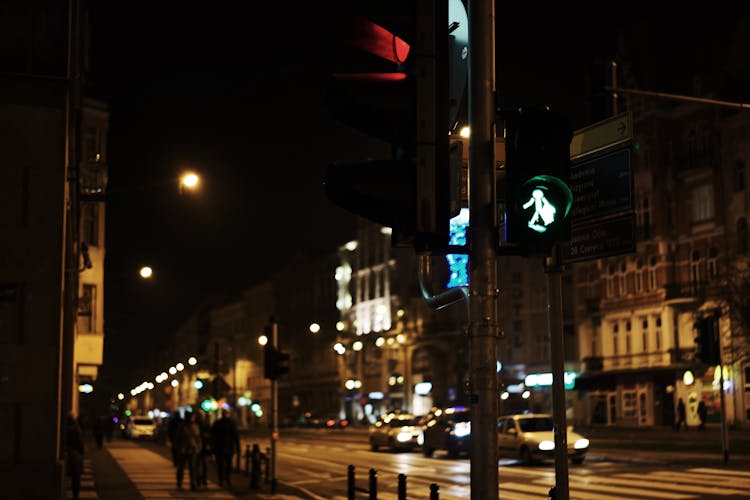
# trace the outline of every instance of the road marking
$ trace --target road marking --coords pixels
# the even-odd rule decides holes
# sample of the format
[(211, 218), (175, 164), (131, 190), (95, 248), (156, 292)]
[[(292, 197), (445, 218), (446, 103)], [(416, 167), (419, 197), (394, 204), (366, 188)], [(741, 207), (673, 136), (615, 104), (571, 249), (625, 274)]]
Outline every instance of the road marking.
[[(720, 494), (723, 495), (738, 495), (743, 493), (743, 491), (735, 489), (722, 488), (718, 486), (700, 486), (701, 483), (695, 484), (681, 484), (676, 482), (666, 483), (663, 478), (655, 476), (653, 473), (646, 474), (622, 473), (616, 475), (619, 477), (628, 478), (632, 478), (628, 483), (634, 479), (652, 478), (654, 481), (633, 481), (634, 483), (648, 486), (660, 489), (667, 489), (679, 491), (684, 491), (692, 493)], [(686, 480), (690, 477), (689, 476), (679, 476), (678, 480), (682, 482), (693, 482)]]
[[(670, 491), (658, 491), (641, 488), (632, 487), (631, 485), (647, 486), (658, 489), (673, 488), (669, 485), (654, 482), (644, 481), (639, 481), (611, 478), (584, 477), (570, 476), (571, 490), (576, 489), (583, 488), (614, 493), (636, 495), (640, 497), (646, 497), (666, 499), (674, 499), (695, 498), (695, 495), (690, 495), (678, 493), (674, 493)], [(636, 478), (644, 476), (635, 474)], [(615, 486), (611, 486), (618, 484), (626, 487)]]
[(719, 475), (742, 476), (750, 478), (750, 472), (743, 471), (719, 469), (707, 468), (694, 468), (692, 469), (688, 469), (688, 471), (702, 473)]

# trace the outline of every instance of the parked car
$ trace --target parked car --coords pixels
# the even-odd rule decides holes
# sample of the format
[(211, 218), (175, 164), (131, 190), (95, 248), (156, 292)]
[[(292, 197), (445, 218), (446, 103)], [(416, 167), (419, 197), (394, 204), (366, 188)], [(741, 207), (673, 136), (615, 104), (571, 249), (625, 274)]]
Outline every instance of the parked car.
[[(538, 459), (545, 459), (554, 458), (554, 422), (551, 414), (518, 414), (503, 416), (498, 420), (498, 444), (500, 456), (509, 456), (520, 459), (523, 464), (527, 465)], [(584, 460), (590, 444), (589, 440), (572, 430), (572, 426), (567, 427), (567, 437), (568, 455), (574, 464), (581, 464)]]
[(133, 439), (147, 439), (156, 440), (157, 425), (154, 419), (147, 416), (138, 416), (131, 418), (129, 425), (129, 436)]
[(435, 450), (446, 450), (449, 457), (457, 457), (461, 452), (469, 453), (471, 444), (471, 425), (469, 409), (464, 407), (450, 407), (442, 409), (435, 409), (426, 416), (420, 439), (424, 456), (428, 457), (432, 456)]
[(416, 419), (413, 415), (405, 413), (390, 413), (380, 417), (369, 429), (369, 440), (372, 451), (376, 451), (382, 446), (387, 447), (394, 451), (399, 450), (411, 450), (419, 445), (418, 441), (422, 431), (417, 425)]

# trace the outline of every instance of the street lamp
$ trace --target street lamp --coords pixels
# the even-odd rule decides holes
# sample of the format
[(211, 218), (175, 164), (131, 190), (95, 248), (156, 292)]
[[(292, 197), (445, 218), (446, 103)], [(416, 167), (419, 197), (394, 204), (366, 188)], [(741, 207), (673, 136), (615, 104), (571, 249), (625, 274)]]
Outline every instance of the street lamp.
[(139, 275), (144, 279), (149, 279), (152, 277), (153, 273), (153, 269), (149, 266), (143, 266), (139, 271)]
[(200, 182), (200, 178), (195, 172), (189, 171), (185, 171), (180, 177), (179, 190), (182, 195), (183, 190), (194, 191), (199, 187)]

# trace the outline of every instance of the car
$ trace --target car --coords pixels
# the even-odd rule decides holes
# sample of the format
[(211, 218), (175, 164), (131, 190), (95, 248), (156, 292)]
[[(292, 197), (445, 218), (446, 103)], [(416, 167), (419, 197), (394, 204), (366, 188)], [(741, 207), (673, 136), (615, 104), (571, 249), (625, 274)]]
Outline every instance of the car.
[(425, 418), (420, 439), (423, 455), (430, 458), (436, 450), (446, 450), (449, 457), (454, 458), (463, 453), (469, 453), (471, 445), (471, 422), (469, 408), (458, 406), (432, 410)]
[(156, 440), (156, 436), (157, 426), (155, 421), (153, 418), (146, 416), (138, 416), (131, 418), (129, 425), (129, 436), (133, 439), (147, 439)]
[(390, 448), (392, 451), (405, 450), (411, 450), (418, 446), (418, 441), (421, 434), (421, 429), (417, 424), (415, 416), (407, 413), (389, 413), (382, 416), (373, 424), (369, 427), (369, 440), (372, 451), (377, 451), (382, 446)]
[[(537, 460), (554, 458), (554, 422), (552, 414), (531, 413), (502, 416), (498, 421), (498, 446), (500, 456), (508, 456), (519, 459), (526, 466)], [(584, 460), (590, 444), (588, 439), (573, 431), (572, 425), (567, 427), (567, 434), (568, 456), (574, 464), (581, 464)]]

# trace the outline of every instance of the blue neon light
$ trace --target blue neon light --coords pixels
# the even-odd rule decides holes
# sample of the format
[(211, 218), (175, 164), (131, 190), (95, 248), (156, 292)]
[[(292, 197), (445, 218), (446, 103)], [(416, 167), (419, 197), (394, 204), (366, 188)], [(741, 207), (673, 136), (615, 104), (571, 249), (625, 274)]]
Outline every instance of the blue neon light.
[[(464, 254), (447, 254), (446, 259), (448, 263), (450, 271), (450, 277), (446, 288), (451, 288), (468, 285), (468, 255)], [(462, 208), (459, 214), (450, 220), (450, 245), (466, 246), (466, 234), (469, 223), (469, 208)]]

